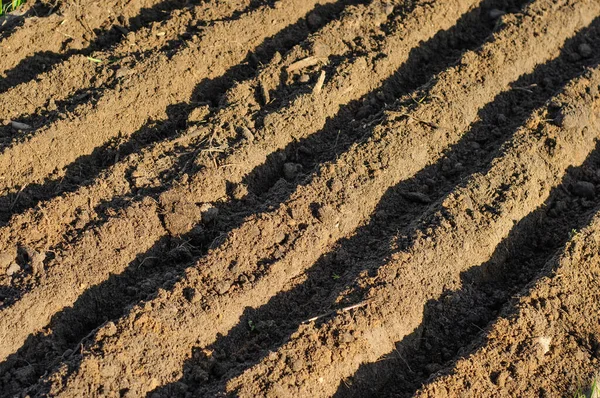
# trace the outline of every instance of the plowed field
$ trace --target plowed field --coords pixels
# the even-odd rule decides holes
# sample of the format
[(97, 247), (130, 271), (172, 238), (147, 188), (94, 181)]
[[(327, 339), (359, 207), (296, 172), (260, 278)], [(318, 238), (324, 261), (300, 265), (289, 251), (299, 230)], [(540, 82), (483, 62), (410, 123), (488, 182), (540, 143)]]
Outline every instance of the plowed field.
[(600, 369), (600, 43), (600, 0), (32, 0), (0, 20), (0, 397), (50, 396), (71, 397), (485, 397), (490, 396), (573, 397), (591, 387)]

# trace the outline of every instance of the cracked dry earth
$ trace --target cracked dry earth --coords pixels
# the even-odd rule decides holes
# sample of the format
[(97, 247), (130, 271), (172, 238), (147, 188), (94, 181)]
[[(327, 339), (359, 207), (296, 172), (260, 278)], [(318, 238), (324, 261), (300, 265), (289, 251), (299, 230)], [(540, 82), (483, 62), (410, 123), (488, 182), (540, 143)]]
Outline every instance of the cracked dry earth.
[(429, 397), (571, 397), (590, 386), (600, 367), (600, 6), (598, 0), (30, 0), (19, 12), (0, 19), (0, 397), (9, 397)]

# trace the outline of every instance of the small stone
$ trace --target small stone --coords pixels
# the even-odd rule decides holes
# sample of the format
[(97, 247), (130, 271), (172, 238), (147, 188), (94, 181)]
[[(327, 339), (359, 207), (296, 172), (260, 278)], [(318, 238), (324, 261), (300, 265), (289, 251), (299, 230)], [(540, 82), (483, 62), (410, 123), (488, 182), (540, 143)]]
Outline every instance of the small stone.
[(496, 19), (506, 14), (506, 12), (498, 9), (493, 9), (489, 11), (489, 17), (492, 19)]
[(310, 82), (310, 76), (307, 74), (302, 74), (298, 79), (299, 82), (302, 83), (306, 83)]
[(8, 253), (4, 252), (5, 253), (0, 253), (0, 269), (5, 269), (9, 267), (11, 263), (15, 260), (15, 256), (12, 255)]
[(284, 231), (280, 231), (276, 234), (275, 239), (276, 243), (282, 243), (286, 238), (287, 236)]
[(285, 179), (289, 181), (293, 181), (297, 176), (302, 166), (298, 164), (292, 163), (285, 163), (283, 167), (283, 172)]
[(296, 359), (292, 361), (291, 360), (290, 367), (293, 372), (297, 372), (301, 371), (304, 367), (304, 365), (303, 361), (299, 359)]
[(592, 56), (593, 52), (592, 48), (589, 44), (585, 43), (583, 43), (578, 46), (578, 52), (582, 57), (587, 58), (591, 56)]
[(14, 129), (19, 130), (31, 130), (33, 127), (30, 125), (24, 123), (13, 121), (11, 121), (11, 125)]
[(12, 263), (8, 268), (5, 273), (9, 276), (11, 276), (20, 271), (21, 269), (19, 265), (15, 263)]
[(136, 39), (136, 35), (135, 32), (130, 31), (127, 35), (126, 37), (127, 41), (131, 43), (135, 43)]
[(573, 186), (572, 190), (574, 194), (580, 197), (586, 198), (589, 199), (593, 199), (595, 196), (595, 187), (593, 183), (583, 181), (579, 181)]
[(212, 206), (212, 205), (208, 204), (204, 204), (201, 208), (202, 216), (202, 221), (205, 223), (209, 223), (214, 221), (217, 219), (219, 212), (218, 208)]
[(343, 187), (343, 185), (341, 181), (339, 179), (335, 179), (330, 182), (330, 187), (331, 191), (335, 193), (340, 191)]
[(116, 334), (118, 330), (114, 322), (110, 321), (105, 326), (103, 330), (105, 336), (112, 336)]
[(194, 288), (189, 287), (184, 289), (183, 293), (185, 298), (191, 303), (196, 303), (200, 300), (201, 296), (198, 291)]
[(540, 352), (541, 355), (544, 355), (550, 351), (551, 338), (546, 336), (541, 336), (536, 339), (536, 342), (538, 345)]
[(313, 12), (312, 12), (308, 15), (307, 20), (307, 22), (308, 26), (312, 29), (318, 28), (322, 23), (322, 19), (317, 13)]
[(575, 52), (571, 52), (570, 54), (569, 52), (569, 59), (573, 62), (577, 62), (581, 60), (581, 55)]
[(320, 42), (316, 42), (312, 47), (312, 53), (315, 57), (322, 58), (326, 58), (330, 56), (331, 54), (331, 49), (327, 44)]
[(231, 287), (231, 283), (230, 282), (225, 280), (226, 281), (222, 281), (217, 284), (216, 287), (217, 292), (221, 295), (223, 295), (227, 293)]
[(273, 56), (272, 61), (272, 63), (277, 64), (280, 62), (281, 62), (282, 58), (281, 53), (278, 51), (276, 51)]
[(507, 118), (504, 114), (498, 114), (497, 117), (497, 122), (500, 124), (504, 124), (506, 123), (508, 119)]

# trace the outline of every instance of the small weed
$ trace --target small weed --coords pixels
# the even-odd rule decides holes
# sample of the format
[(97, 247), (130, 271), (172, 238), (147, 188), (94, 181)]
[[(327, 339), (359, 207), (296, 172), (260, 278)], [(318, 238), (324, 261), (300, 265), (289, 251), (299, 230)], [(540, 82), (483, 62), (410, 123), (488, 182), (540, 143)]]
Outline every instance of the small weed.
[(598, 379), (599, 378), (595, 377), (592, 382), (588, 390), (583, 390), (580, 386), (577, 390), (574, 395), (573, 398), (600, 398), (600, 387), (598, 383)]
[(248, 320), (248, 325), (250, 329), (250, 331), (255, 331), (256, 329), (256, 327), (253, 321), (252, 320)]
[(332, 278), (335, 280), (337, 280), (341, 278), (341, 276), (337, 274), (333, 274)]
[(1, 16), (12, 11), (14, 11), (18, 9), (25, 1), (26, 0), (11, 0), (6, 4), (4, 4), (4, 0), (0, 0), (0, 16)]
[(87, 59), (90, 61), (97, 63), (102, 63), (103, 61), (99, 59), (88, 56)]

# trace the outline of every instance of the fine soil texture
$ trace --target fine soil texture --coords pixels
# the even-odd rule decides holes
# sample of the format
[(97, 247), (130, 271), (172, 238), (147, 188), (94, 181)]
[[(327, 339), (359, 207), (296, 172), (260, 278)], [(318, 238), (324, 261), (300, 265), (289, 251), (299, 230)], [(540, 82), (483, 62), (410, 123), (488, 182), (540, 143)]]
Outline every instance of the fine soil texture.
[(600, 6), (599, 0), (30, 0), (0, 20), (0, 397), (228, 397), (592, 397), (600, 369)]

